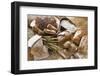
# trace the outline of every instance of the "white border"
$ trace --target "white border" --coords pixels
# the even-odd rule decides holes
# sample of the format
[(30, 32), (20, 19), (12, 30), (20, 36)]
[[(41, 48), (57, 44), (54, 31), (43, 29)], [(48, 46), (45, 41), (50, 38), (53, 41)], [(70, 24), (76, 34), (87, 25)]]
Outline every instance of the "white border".
[[(72, 67), (87, 66), (93, 66), (94, 64), (94, 11), (90, 10), (92, 11), (88, 10), (83, 10), (79, 9), (81, 10), (65, 9), (50, 8), (36, 7), (27, 7), (23, 6), (23, 8), (21, 5), (20, 10), (20, 70), (38, 69), (51, 68), (55, 68), (68, 67)], [(43, 15), (53, 15), (68, 16), (87, 16), (88, 18), (88, 59), (77, 59), (61, 60), (51, 60), (35, 61), (27, 61), (27, 14)]]

